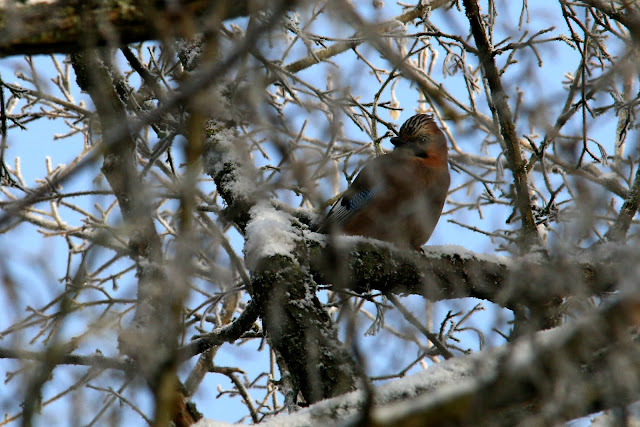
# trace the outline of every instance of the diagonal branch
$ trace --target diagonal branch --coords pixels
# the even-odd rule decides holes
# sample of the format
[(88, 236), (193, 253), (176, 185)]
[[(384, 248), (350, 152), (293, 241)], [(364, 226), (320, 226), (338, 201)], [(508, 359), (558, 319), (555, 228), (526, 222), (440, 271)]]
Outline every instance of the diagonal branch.
[[(549, 425), (627, 404), (638, 399), (640, 395), (640, 382), (628, 373), (640, 370), (640, 346), (628, 330), (640, 323), (638, 294), (629, 298), (620, 298), (609, 306), (585, 319), (548, 331), (521, 338), (513, 344), (459, 357), (431, 366), (428, 370), (377, 388), (371, 423), (377, 426), (436, 425), (515, 425), (522, 421), (524, 412), (533, 419), (533, 425)], [(357, 392), (313, 406), (293, 415), (280, 415), (266, 422), (264, 426), (278, 426), (285, 422), (290, 426), (317, 425), (329, 425), (339, 421), (345, 425), (356, 425), (365, 398), (363, 393)]]
[(614, 7), (614, 2), (599, 0), (579, 0), (583, 3), (596, 9), (610, 18), (625, 26), (629, 31), (633, 40), (636, 44), (640, 44), (640, 11), (637, 7), (637, 2), (628, 2), (625, 6), (621, 6), (618, 8)]
[(232, 342), (238, 339), (245, 332), (249, 330), (258, 317), (260, 306), (252, 299), (247, 305), (245, 309), (236, 320), (223, 327), (205, 335), (180, 348), (178, 352), (178, 358), (181, 362), (202, 353), (215, 346), (220, 345), (226, 342)]
[(638, 167), (636, 173), (632, 187), (629, 191), (621, 209), (615, 221), (604, 236), (609, 241), (619, 241), (624, 240), (633, 219), (640, 205), (640, 167)]
[(502, 85), (500, 74), (494, 59), (494, 55), (483, 24), (477, 0), (463, 0), (467, 17), (470, 23), (471, 30), (477, 46), (479, 59), (489, 86), (492, 100), (497, 112), (501, 133), (505, 143), (510, 168), (513, 174), (516, 194), (515, 198), (516, 206), (521, 217), (522, 231), (520, 245), (523, 252), (529, 252), (533, 246), (542, 246), (537, 230), (531, 207), (528, 180), (524, 161), (521, 154), (519, 140), (516, 133), (512, 113), (507, 101), (508, 97)]

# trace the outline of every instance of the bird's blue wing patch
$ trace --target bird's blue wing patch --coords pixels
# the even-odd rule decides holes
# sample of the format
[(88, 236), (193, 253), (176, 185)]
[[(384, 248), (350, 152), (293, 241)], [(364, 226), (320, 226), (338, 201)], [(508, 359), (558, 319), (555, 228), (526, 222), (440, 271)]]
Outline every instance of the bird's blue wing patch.
[(341, 205), (346, 207), (346, 209), (356, 212), (358, 211), (370, 201), (377, 191), (377, 188), (363, 190), (349, 199), (341, 199)]
[(331, 209), (324, 222), (319, 229), (318, 232), (328, 232), (331, 226), (345, 224), (348, 220), (358, 212), (380, 191), (382, 186), (377, 186), (373, 188), (364, 190), (356, 194), (349, 198), (341, 198)]

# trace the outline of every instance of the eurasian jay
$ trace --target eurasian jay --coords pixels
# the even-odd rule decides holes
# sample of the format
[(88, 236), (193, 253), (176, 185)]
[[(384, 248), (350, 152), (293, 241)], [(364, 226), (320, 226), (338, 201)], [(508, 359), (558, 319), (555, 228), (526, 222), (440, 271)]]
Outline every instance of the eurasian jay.
[(440, 217), (450, 184), (446, 138), (435, 122), (432, 115), (418, 114), (408, 119), (401, 127), (398, 136), (390, 139), (395, 148), (392, 152), (373, 159), (366, 164), (350, 186), (333, 206), (317, 231), (325, 234), (331, 232), (369, 237), (393, 243), (397, 246), (418, 249), (428, 241)]

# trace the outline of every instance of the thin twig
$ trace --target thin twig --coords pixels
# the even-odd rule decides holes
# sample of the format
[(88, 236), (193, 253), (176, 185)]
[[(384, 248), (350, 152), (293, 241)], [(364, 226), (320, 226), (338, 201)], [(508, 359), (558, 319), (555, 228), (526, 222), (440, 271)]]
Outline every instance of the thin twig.
[(385, 295), (410, 323), (415, 327), (429, 339), (445, 359), (453, 358), (454, 356), (440, 340), (436, 334), (427, 330), (417, 318), (398, 300), (396, 296), (390, 293), (385, 294)]

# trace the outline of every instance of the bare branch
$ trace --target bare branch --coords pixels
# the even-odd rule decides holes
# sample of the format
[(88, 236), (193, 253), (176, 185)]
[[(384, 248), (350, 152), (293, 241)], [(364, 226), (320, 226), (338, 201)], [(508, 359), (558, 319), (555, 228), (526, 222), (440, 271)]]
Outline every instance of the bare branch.
[(516, 204), (521, 217), (522, 227), (522, 241), (520, 242), (523, 252), (528, 252), (533, 247), (541, 247), (541, 243), (532, 213), (528, 181), (525, 164), (521, 154), (519, 140), (516, 134), (511, 110), (507, 102), (508, 97), (503, 87), (499, 72), (494, 61), (494, 55), (482, 22), (477, 0), (464, 0), (465, 9), (478, 50), (480, 62), (491, 91), (492, 102), (497, 112), (501, 133), (506, 147), (507, 157), (514, 179), (516, 194)]

